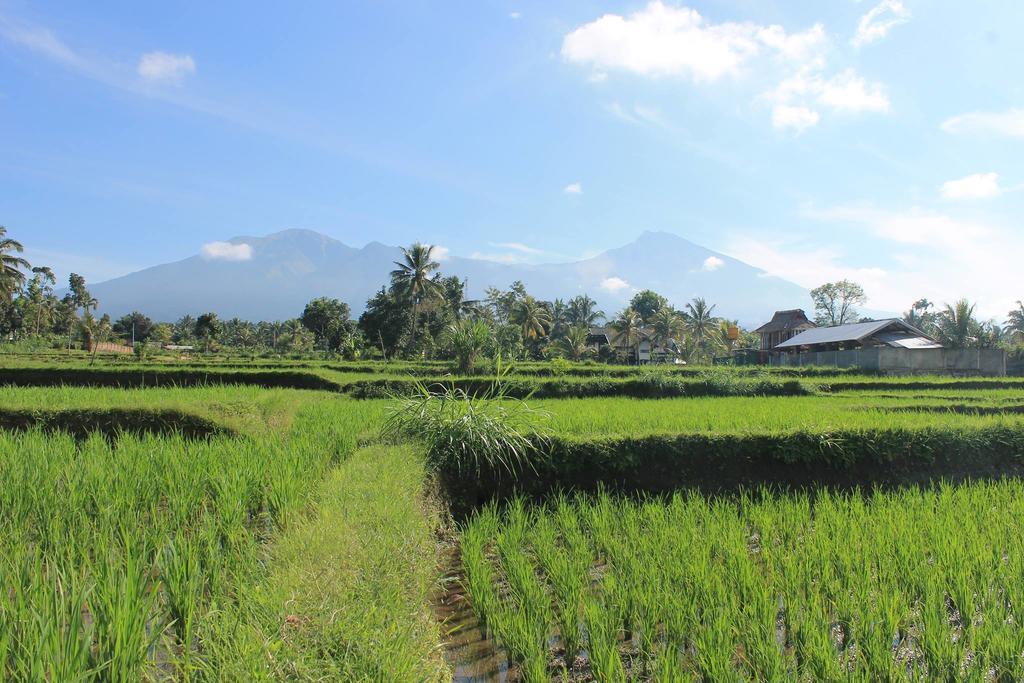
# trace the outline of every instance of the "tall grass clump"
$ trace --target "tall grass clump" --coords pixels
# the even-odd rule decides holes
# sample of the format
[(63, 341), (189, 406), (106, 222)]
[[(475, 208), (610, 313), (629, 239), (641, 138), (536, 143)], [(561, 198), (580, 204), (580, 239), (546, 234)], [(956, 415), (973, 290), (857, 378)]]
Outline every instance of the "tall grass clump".
[(540, 456), (548, 439), (546, 424), (549, 415), (530, 406), (525, 399), (509, 397), (503, 380), (507, 373), (499, 368), (498, 377), (483, 391), (471, 393), (452, 384), (437, 384), (429, 386), (418, 378), (413, 381), (417, 391), (411, 396), (395, 395), (381, 432), (389, 438), (409, 438), (425, 444), (428, 466), (433, 470), (452, 477), (470, 477), (515, 475), (526, 469), (534, 469), (533, 460)]

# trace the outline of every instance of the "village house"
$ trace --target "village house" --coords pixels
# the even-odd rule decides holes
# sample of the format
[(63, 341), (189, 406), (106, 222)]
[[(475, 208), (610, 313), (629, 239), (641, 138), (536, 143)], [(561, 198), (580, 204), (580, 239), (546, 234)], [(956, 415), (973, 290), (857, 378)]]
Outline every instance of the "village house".
[(808, 319), (804, 311), (800, 309), (793, 309), (789, 310), (776, 311), (770, 321), (753, 331), (760, 334), (761, 340), (760, 350), (767, 351), (788, 340), (802, 332), (816, 327), (815, 323)]
[(615, 352), (616, 356), (625, 362), (643, 364), (679, 362), (680, 354), (679, 347), (675, 340), (669, 340), (667, 344), (659, 344), (654, 341), (652, 331), (645, 328), (638, 330), (639, 342), (627, 344), (625, 338), (613, 328), (609, 326), (603, 327), (591, 327), (588, 334), (587, 344), (599, 351), (604, 346), (610, 346)]

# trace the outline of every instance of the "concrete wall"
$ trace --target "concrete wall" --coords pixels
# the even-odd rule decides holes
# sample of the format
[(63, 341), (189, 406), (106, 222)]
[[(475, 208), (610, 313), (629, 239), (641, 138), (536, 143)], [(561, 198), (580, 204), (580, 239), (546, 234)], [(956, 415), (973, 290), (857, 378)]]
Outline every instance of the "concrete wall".
[(886, 347), (838, 351), (812, 352), (795, 354), (773, 353), (770, 357), (770, 366), (817, 366), (858, 367), (865, 370), (897, 375), (930, 374), (1006, 376), (1006, 352), (998, 349), (906, 349)]

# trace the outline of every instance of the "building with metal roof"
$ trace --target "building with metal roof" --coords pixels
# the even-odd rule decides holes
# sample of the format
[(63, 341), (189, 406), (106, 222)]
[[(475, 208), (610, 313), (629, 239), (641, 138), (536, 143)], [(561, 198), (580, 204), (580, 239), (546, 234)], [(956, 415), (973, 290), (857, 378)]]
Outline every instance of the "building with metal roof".
[(882, 320), (861, 322), (831, 327), (819, 327), (805, 330), (789, 339), (774, 346), (772, 350), (783, 351), (831, 351), (878, 347), (887, 347), (909, 349), (939, 349), (943, 346), (925, 333), (902, 320), (894, 318)]

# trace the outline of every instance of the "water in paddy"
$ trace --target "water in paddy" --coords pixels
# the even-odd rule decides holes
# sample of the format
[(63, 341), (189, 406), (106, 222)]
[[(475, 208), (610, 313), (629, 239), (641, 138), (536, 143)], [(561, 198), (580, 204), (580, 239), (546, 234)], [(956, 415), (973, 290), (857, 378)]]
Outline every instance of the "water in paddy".
[(445, 657), (454, 674), (454, 683), (501, 683), (521, 680), (516, 667), (510, 664), (502, 648), (485, 632), (462, 587), (462, 577), (457, 551), (450, 558), (443, 588), (435, 601), (435, 613), (440, 621), (445, 643)]

